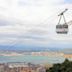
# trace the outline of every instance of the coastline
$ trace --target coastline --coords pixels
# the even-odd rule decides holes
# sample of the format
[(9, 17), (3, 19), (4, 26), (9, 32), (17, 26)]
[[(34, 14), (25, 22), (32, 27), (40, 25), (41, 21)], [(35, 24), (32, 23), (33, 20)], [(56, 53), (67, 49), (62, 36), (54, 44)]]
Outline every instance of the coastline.
[(10, 53), (1, 53), (0, 56), (11, 56), (9, 57), (14, 56), (24, 56), (28, 55), (35, 56), (45, 56), (52, 57), (56, 57), (60, 56), (66, 58), (72, 58), (72, 54), (66, 54), (59, 52), (61, 53), (57, 52), (30, 52), (29, 54), (23, 53), (12, 52)]

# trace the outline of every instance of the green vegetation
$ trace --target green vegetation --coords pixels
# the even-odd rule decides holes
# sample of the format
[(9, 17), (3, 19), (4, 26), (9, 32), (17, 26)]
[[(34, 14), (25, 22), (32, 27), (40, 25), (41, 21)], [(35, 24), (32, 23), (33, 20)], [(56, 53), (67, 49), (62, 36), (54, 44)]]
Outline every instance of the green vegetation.
[(67, 59), (66, 58), (64, 62), (60, 64), (61, 63), (54, 64), (53, 67), (52, 67), (48, 69), (46, 69), (46, 72), (72, 72), (72, 61), (70, 61)]

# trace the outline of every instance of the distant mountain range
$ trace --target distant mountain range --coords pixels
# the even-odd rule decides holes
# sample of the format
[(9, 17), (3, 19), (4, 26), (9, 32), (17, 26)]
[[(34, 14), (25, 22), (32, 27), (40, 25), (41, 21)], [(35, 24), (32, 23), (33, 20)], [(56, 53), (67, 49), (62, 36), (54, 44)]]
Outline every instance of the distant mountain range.
[(25, 46), (21, 45), (13, 46), (9, 45), (11, 46), (7, 45), (6, 46), (4, 45), (0, 45), (0, 50), (17, 50), (30, 51), (49, 51), (49, 49), (44, 47), (34, 46)]
[(20, 51), (18, 50), (23, 51), (28, 51), (32, 52), (32, 51), (36, 52), (43, 51), (56, 52), (61, 52), (69, 54), (72, 54), (72, 48), (54, 48), (48, 47), (44, 48), (46, 47), (33, 46), (29, 47), (31, 46), (27, 47), (29, 46), (22, 46), (24, 45), (19, 46), (21, 45), (16, 46), (12, 46), (6, 45), (7, 46), (3, 45), (0, 45), (0, 50), (9, 50), (7, 51), (11, 50), (9, 51), (13, 50), (18, 51), (16, 50)]

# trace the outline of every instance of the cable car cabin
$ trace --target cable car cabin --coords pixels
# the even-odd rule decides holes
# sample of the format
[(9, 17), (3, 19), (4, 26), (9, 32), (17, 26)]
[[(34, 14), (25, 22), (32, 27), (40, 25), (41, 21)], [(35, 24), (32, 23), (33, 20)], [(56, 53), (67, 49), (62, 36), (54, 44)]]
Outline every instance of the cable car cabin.
[[(65, 19), (64, 14), (68, 9), (66, 9), (57, 16), (61, 16), (60, 17), (58, 24), (57, 26), (56, 24), (56, 33), (59, 34), (67, 34), (68, 32), (68, 26)], [(60, 24), (62, 18), (63, 16), (64, 24)]]
[(57, 34), (67, 34), (68, 32), (68, 25), (67, 24), (63, 24), (62, 26), (62, 24), (58, 24), (57, 26), (56, 24), (56, 30)]

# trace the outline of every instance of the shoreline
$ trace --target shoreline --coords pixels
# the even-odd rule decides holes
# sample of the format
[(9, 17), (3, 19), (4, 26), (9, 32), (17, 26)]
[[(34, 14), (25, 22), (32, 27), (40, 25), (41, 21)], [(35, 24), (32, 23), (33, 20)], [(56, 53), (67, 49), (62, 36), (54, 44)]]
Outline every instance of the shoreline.
[(35, 56), (39, 56), (52, 57), (60, 57), (58, 56), (66, 58), (72, 58), (72, 54), (67, 54), (55, 52), (32, 52), (29, 54), (19, 53), (14, 52), (10, 53), (6, 54), (8, 53), (4, 53), (0, 54), (0, 56), (11, 56), (9, 57), (14, 56), (28, 56), (26, 55)]

